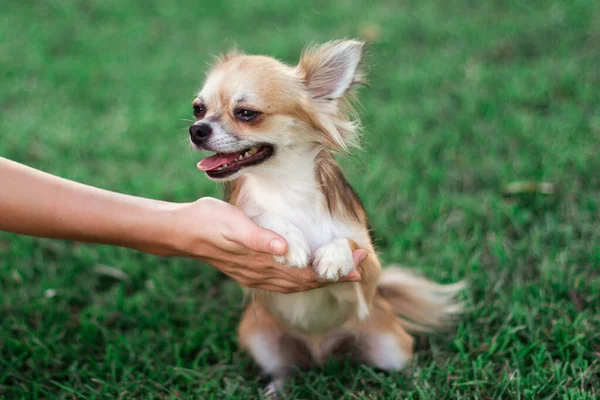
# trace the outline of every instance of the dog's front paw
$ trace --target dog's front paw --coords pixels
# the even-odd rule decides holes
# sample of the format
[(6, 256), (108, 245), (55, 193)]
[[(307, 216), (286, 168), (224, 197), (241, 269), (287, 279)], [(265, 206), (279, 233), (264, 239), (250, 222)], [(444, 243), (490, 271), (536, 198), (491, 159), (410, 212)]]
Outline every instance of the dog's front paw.
[(288, 249), (286, 254), (282, 256), (274, 256), (275, 261), (289, 267), (298, 268), (305, 268), (309, 263), (311, 254), (309, 245), (301, 233), (290, 230), (292, 231), (281, 232), (277, 232), (284, 237), (288, 245)]
[(313, 263), (313, 266), (316, 274), (321, 278), (330, 281), (335, 281), (342, 277), (346, 276), (354, 267), (354, 263), (350, 246), (347, 239), (338, 239), (322, 246), (316, 251)]
[(310, 260), (311, 252), (309, 245), (301, 231), (294, 225), (277, 214), (266, 212), (253, 217), (254, 222), (263, 227), (271, 230), (282, 236), (286, 241), (288, 245), (286, 254), (281, 256), (274, 256), (275, 261), (289, 267), (302, 268), (308, 266)]

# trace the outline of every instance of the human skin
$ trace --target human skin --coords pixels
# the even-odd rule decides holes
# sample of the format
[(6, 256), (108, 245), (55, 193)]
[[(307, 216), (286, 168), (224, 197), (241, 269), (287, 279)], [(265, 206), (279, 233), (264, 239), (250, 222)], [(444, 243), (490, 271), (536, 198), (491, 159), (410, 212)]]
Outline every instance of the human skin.
[[(170, 257), (174, 256), (195, 258), (211, 264), (246, 287), (277, 291), (286, 293), (313, 289), (328, 284), (318, 280), (311, 268), (291, 269), (275, 262), (272, 256), (285, 254), (288, 245), (281, 236), (258, 226), (240, 210), (222, 201), (212, 198), (202, 198), (192, 203), (173, 203), (122, 194), (97, 188), (54, 176), (0, 157), (0, 230), (27, 235), (126, 247), (159, 256)], [(353, 271), (341, 281), (360, 281), (359, 271)], [(358, 250), (353, 253), (356, 266), (366, 255), (365, 250)]]

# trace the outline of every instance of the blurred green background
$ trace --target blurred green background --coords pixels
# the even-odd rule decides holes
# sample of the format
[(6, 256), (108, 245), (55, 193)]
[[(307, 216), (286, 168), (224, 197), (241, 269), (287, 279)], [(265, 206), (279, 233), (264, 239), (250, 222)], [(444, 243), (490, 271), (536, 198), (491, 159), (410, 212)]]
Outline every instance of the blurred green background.
[[(4, 1), (0, 8), (0, 155), (55, 174), (114, 191), (173, 201), (190, 201), (202, 196), (219, 196), (219, 189), (194, 169), (200, 155), (187, 149), (187, 135), (193, 95), (200, 87), (211, 56), (235, 46), (247, 52), (269, 54), (294, 64), (304, 44), (345, 37), (361, 37), (368, 41), (369, 86), (361, 91), (361, 113), (366, 151), (341, 160), (369, 213), (383, 261), (405, 263), (442, 282), (466, 279), (471, 283), (463, 298), (470, 310), (457, 327), (456, 334), (418, 337), (418, 355), (410, 370), (389, 375), (342, 360), (298, 375), (289, 389), (290, 398), (399, 399), (596, 398), (600, 390), (600, 8), (595, 0), (393, 1), (176, 1)], [(221, 399), (256, 398), (264, 384), (254, 363), (238, 349), (234, 333), (242, 308), (242, 296), (236, 285), (210, 267), (189, 260), (161, 259), (122, 249), (0, 234), (0, 398), (186, 398)], [(101, 264), (125, 272), (126, 278), (114, 279), (95, 268)], [(551, 183), (550, 193), (542, 193), (523, 181)]]

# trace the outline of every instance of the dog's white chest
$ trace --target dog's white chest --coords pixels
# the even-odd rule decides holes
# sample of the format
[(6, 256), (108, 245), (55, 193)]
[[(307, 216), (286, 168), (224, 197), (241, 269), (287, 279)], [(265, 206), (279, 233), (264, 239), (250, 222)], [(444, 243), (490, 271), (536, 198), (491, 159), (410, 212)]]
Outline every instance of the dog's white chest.
[[(312, 257), (309, 262), (314, 262), (315, 255), (322, 246), (328, 245), (337, 239), (354, 239), (360, 247), (367, 246), (368, 235), (360, 225), (351, 226), (332, 216), (327, 208), (325, 198), (313, 180), (292, 180), (286, 184), (274, 183), (267, 180), (255, 180), (249, 179), (246, 183), (244, 195), (244, 211), (250, 216), (258, 219), (262, 225), (281, 234), (288, 233), (288, 256), (295, 243), (290, 243), (290, 238), (297, 238), (296, 234), (290, 234), (290, 229), (294, 231), (299, 230), (307, 243)], [(271, 312), (288, 325), (308, 332), (322, 332), (339, 326), (352, 315), (358, 315), (360, 319), (369, 313), (358, 284), (354, 283), (341, 283), (307, 292), (285, 294), (270, 292), (261, 293), (263, 303)], [(346, 246), (340, 254), (340, 265), (348, 265), (348, 259), (352, 266), (351, 251), (347, 242), (342, 241), (340, 246)]]
[(318, 201), (311, 204), (297, 204), (291, 203), (279, 205), (280, 215), (285, 216), (287, 220), (295, 226), (302, 232), (310, 247), (313, 253), (320, 247), (330, 242), (336, 238), (342, 238), (350, 236), (350, 230), (342, 224), (334, 220), (326, 210), (322, 210)]
[(269, 212), (279, 215), (295, 226), (302, 232), (310, 247), (312, 252), (316, 251), (319, 247), (328, 243), (337, 238), (352, 238), (358, 242), (362, 241), (356, 230), (340, 221), (333, 218), (326, 206), (321, 192), (313, 181), (289, 182), (285, 185), (257, 181), (248, 183), (248, 200), (245, 204), (244, 211), (251, 217), (264, 212)]

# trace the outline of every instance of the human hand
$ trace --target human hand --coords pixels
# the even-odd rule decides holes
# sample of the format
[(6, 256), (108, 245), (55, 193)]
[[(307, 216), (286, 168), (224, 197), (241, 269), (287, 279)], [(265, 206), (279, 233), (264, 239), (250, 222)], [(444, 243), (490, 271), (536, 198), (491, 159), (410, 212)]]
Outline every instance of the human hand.
[[(227, 203), (213, 198), (203, 198), (193, 203), (170, 205), (168, 222), (171, 227), (167, 230), (170, 250), (155, 253), (160, 254), (193, 257), (209, 263), (246, 287), (287, 293), (308, 290), (328, 285), (332, 283), (319, 281), (312, 268), (296, 269), (289, 268), (275, 262), (272, 255), (284, 255), (287, 251), (287, 244), (281, 236), (269, 230), (259, 227), (242, 211)], [(338, 282), (357, 281), (361, 279), (359, 271), (355, 269)], [(352, 254), (356, 266), (368, 255), (365, 250), (359, 249)]]
[[(60, 178), (0, 157), (0, 181), (2, 185), (0, 192), (0, 230), (34, 236), (121, 246), (161, 256), (181, 256), (194, 257), (210, 263), (245, 286), (283, 292), (292, 292), (312, 289), (326, 284), (318, 281), (312, 269), (290, 269), (274, 262), (273, 255), (285, 255), (288, 247), (282, 237), (253, 223), (242, 211), (224, 202), (210, 198), (204, 198), (192, 203), (170, 203), (108, 191)], [(341, 281), (360, 280), (360, 273), (354, 271)], [(357, 259), (366, 256), (366, 251), (359, 250), (354, 254)]]

